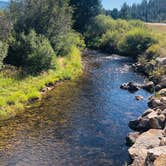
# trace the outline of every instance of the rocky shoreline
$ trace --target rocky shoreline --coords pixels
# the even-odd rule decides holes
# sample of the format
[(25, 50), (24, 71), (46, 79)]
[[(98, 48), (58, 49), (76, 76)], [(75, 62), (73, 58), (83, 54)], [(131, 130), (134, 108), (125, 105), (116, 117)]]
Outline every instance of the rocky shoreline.
[[(123, 89), (127, 90), (131, 92), (134, 92), (140, 89), (144, 89), (149, 91), (150, 92), (154, 92), (154, 96), (150, 97), (148, 103), (149, 109), (145, 111), (142, 115), (135, 120), (133, 120), (129, 122), (129, 126), (134, 132), (129, 133), (126, 139), (126, 142), (129, 147), (129, 154), (131, 158), (132, 162), (130, 166), (166, 166), (166, 76), (162, 76), (162, 78), (158, 81), (153, 80), (143, 85), (140, 85), (136, 83), (131, 82), (123, 84), (120, 88)], [(141, 70), (138, 64), (135, 64), (134, 67), (137, 68), (137, 71)], [(136, 99), (142, 99), (141, 97), (137, 96)]]

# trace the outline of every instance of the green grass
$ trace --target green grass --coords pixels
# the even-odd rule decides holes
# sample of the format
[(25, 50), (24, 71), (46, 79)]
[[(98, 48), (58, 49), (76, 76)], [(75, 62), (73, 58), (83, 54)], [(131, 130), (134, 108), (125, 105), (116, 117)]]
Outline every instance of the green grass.
[(51, 83), (55, 83), (60, 80), (71, 79), (73, 79), (79, 75), (82, 71), (81, 59), (80, 52), (76, 47), (74, 47), (70, 50), (72, 50), (70, 54), (62, 58), (62, 57), (57, 58), (56, 63), (56, 69), (52, 69), (37, 76), (30, 76), (30, 75), (20, 79), (18, 76), (19, 71), (11, 71), (13, 72), (9, 74), (8, 75), (6, 71), (0, 72), (0, 120), (3, 120), (8, 119), (18, 114), (19, 113), (24, 111), (25, 105), (27, 105), (28, 101), (32, 100), (36, 98), (41, 99), (42, 95), (40, 91), (48, 84)]

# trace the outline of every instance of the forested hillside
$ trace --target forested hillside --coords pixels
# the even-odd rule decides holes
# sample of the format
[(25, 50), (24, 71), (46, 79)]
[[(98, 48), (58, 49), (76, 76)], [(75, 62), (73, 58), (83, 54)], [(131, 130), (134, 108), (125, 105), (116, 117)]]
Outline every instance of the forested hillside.
[(143, 21), (150, 22), (166, 22), (166, 1), (164, 0), (143, 0), (142, 3), (138, 4), (134, 4), (131, 6), (130, 6), (125, 3), (124, 3), (122, 7), (119, 11), (116, 9), (111, 10), (113, 11), (106, 11), (107, 14), (112, 16), (113, 18), (118, 19), (116, 18), (129, 19), (139, 19)]

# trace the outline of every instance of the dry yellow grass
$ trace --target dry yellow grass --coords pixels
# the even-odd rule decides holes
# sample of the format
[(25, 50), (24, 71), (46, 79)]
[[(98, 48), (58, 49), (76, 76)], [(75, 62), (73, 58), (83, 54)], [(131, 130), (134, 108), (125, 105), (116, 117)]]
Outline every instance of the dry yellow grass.
[(166, 23), (146, 23), (146, 26), (156, 32), (165, 33), (166, 33)]

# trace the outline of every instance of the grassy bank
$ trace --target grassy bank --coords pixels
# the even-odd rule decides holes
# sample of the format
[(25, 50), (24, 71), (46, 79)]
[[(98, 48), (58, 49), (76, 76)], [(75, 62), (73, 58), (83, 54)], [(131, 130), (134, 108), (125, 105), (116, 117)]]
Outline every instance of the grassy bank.
[(45, 86), (49, 84), (53, 84), (60, 80), (71, 79), (75, 78), (76, 77), (80, 74), (82, 70), (81, 59), (81, 54), (79, 50), (75, 47), (73, 47), (72, 51), (66, 56), (57, 58), (56, 62), (53, 62), (56, 64), (56, 68), (53, 68), (36, 76), (29, 75), (23, 76), (25, 77), (20, 77), (20, 72), (16, 69), (10, 69), (2, 70), (0, 73), (0, 120), (4, 120), (14, 116), (19, 113), (24, 111), (25, 105), (28, 104), (28, 101), (32, 101), (35, 99), (41, 99), (42, 97), (41, 91)]

